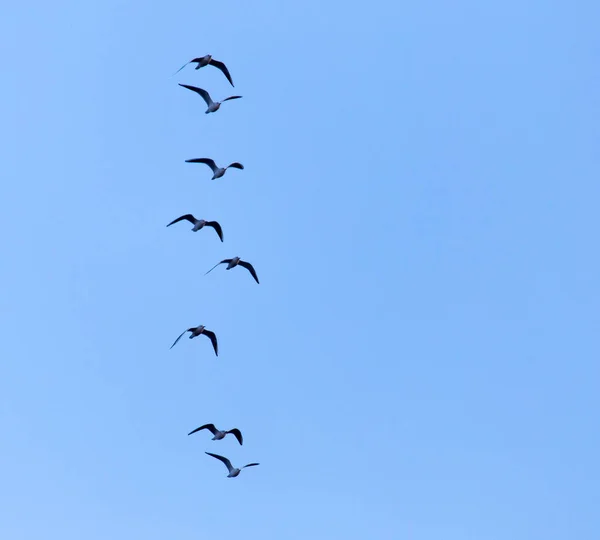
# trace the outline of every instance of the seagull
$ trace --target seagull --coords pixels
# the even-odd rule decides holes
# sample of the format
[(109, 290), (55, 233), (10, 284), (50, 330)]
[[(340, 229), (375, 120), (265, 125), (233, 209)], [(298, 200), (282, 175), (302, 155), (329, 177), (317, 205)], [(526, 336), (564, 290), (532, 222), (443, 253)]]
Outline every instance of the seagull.
[(168, 227), (183, 220), (187, 220), (195, 226), (191, 229), (194, 233), (206, 226), (214, 228), (222, 243), (223, 241), (223, 234), (222, 229), (219, 223), (215, 221), (209, 221), (202, 219), (197, 219), (191, 214), (187, 214), (181, 216), (170, 223), (166, 226)]
[(202, 334), (206, 335), (211, 341), (215, 352), (216, 356), (218, 356), (218, 347), (217, 338), (214, 332), (206, 330), (205, 326), (201, 325), (200, 326), (188, 328), (188, 329), (181, 333), (170, 348), (173, 348), (176, 344), (186, 332), (190, 332), (191, 334), (188, 339), (192, 339)]
[(221, 431), (215, 428), (214, 424), (206, 424), (197, 428), (189, 433), (188, 432), (188, 436), (204, 429), (208, 429), (214, 436), (212, 440), (219, 440), (224, 439), (227, 434), (233, 434), (241, 446), (243, 443), (243, 438), (241, 433), (239, 429), (235, 428), (225, 431)]
[(237, 468), (233, 467), (229, 459), (219, 455), (207, 452), (204, 453), (211, 456), (223, 462), (229, 471), (228, 478), (232, 478), (238, 476), (243, 468), (260, 465), (258, 463), (251, 463), (246, 465), (241, 468)]
[(196, 159), (185, 160), (186, 163), (202, 163), (207, 165), (211, 168), (213, 172), (213, 177), (210, 179), (212, 180), (223, 177), (225, 173), (228, 168), (234, 168), (242, 170), (245, 168), (240, 162), (234, 162), (229, 165), (225, 167), (218, 167), (213, 159), (205, 158), (194, 158)]
[(238, 265), (243, 267), (247, 269), (251, 274), (257, 283), (260, 283), (254, 268), (250, 263), (243, 261), (238, 257), (235, 257), (231, 259), (225, 259), (218, 263), (205, 274), (205, 275), (212, 271), (215, 268), (221, 264), (225, 263), (229, 264), (226, 269), (228, 270)]
[(213, 59), (211, 55), (204, 55), (206, 56), (196, 58), (190, 61), (185, 64), (175, 73), (173, 75), (177, 74), (180, 71), (190, 63), (195, 63), (199, 64), (194, 68), (197, 70), (208, 65), (212, 65), (222, 71), (232, 86), (234, 87), (230, 74), (225, 64), (219, 61)]
[(214, 102), (211, 98), (209, 94), (206, 90), (196, 87), (179, 83), (179, 85), (183, 87), (193, 91), (199, 94), (203, 98), (206, 103), (208, 107), (204, 114), (215, 112), (220, 108), (222, 103), (228, 100), (237, 99), (243, 96), (231, 96), (226, 98), (221, 101)]

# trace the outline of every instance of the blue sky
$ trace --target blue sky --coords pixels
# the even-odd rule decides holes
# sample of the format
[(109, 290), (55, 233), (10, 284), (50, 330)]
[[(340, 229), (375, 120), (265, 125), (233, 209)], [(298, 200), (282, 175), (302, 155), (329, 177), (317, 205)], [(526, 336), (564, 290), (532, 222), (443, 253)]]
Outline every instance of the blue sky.
[[(0, 234), (3, 248), (0, 365), (0, 537), (15, 539), (137, 538), (360, 539), (597, 539), (600, 534), (598, 311), (600, 303), (598, 242), (600, 157), (597, 2), (319, 2), (176, 2), (162, 5), (110, 1), (14, 3), (3, 8), (0, 27), (3, 62), (1, 150), (4, 174)], [(169, 76), (188, 59), (208, 52), (228, 64), (236, 89), (213, 67)], [(209, 230), (192, 233), (188, 224), (165, 228), (169, 220), (188, 212), (223, 224), (224, 244)], [(205, 337), (168, 347), (182, 329), (202, 323), (217, 333), (221, 347), (216, 360)], [(185, 433), (205, 422), (242, 429), (245, 444)], [(176, 85), (180, 82), (204, 87), (216, 97), (244, 95), (208, 116), (201, 98)], [(240, 161), (247, 167), (211, 183), (209, 169), (183, 160), (210, 156), (220, 163)], [(242, 268), (203, 275), (217, 260), (238, 255), (254, 264), (262, 283), (258, 286)], [(225, 454), (236, 464), (261, 462), (235, 479), (203, 451)]]

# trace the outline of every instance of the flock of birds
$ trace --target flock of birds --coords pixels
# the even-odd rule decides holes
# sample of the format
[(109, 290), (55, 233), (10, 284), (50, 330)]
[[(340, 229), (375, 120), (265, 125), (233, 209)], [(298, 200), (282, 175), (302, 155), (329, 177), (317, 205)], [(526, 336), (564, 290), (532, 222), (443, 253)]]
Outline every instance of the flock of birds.
[[(216, 221), (209, 221), (197, 218), (191, 214), (185, 214), (175, 219), (166, 226), (168, 227), (182, 221), (189, 221), (193, 226), (192, 231), (196, 232), (206, 227), (212, 227), (223, 243), (223, 231), (221, 225)], [(186, 333), (190, 333), (189, 340), (201, 335), (206, 336), (211, 342), (216, 356), (218, 356), (218, 343), (216, 334), (202, 325), (185, 329), (171, 345), (172, 349)], [(209, 55), (193, 59), (183, 65), (174, 75), (190, 64), (197, 63), (196, 70), (209, 65), (221, 70), (231, 85), (234, 86), (231, 76), (225, 64), (214, 59)], [(225, 101), (241, 98), (243, 96), (231, 96), (219, 101), (214, 101), (206, 90), (191, 85), (181, 84), (179, 85), (198, 94), (203, 98), (207, 105), (206, 114), (216, 112)], [(189, 432), (188, 436), (204, 430), (210, 431), (213, 436), (212, 440), (222, 440), (229, 434), (233, 435), (242, 446), (243, 438), (241, 431), (236, 428), (222, 431), (216, 428), (214, 424), (205, 424)], [(216, 165), (215, 161), (209, 158), (198, 158), (185, 161), (189, 163), (200, 163), (209, 166), (213, 173), (212, 180), (223, 177), (229, 168), (244, 170), (243, 164), (236, 162), (232, 163), (225, 167), (220, 167)], [(222, 264), (227, 264), (227, 270), (240, 266), (248, 270), (258, 285), (259, 280), (253, 265), (237, 256), (232, 258), (222, 260), (205, 273), (207, 274)], [(219, 460), (224, 463), (228, 471), (228, 478), (237, 477), (244, 468), (260, 465), (257, 463), (250, 463), (240, 468), (234, 467), (228, 458), (214, 453), (206, 452), (206, 454)]]

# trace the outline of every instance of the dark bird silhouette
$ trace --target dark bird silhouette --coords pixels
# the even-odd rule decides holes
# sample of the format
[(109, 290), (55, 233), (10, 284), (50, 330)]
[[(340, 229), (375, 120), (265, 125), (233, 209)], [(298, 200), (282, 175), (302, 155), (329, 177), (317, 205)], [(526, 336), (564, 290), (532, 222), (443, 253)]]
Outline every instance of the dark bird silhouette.
[(207, 454), (219, 460), (224, 463), (228, 470), (228, 478), (237, 477), (240, 473), (243, 468), (260, 465), (258, 463), (251, 463), (246, 465), (241, 468), (237, 468), (233, 467), (229, 459), (219, 455), (208, 452), (204, 452)]
[(208, 429), (214, 436), (211, 440), (219, 440), (224, 439), (227, 434), (233, 434), (241, 446), (243, 443), (243, 438), (241, 433), (239, 429), (235, 428), (229, 430), (223, 431), (219, 430), (212, 424), (205, 424), (188, 433), (188, 436), (195, 433), (205, 429)]
[(211, 227), (215, 230), (222, 243), (223, 241), (223, 234), (222, 229), (219, 223), (215, 221), (209, 221), (202, 219), (197, 219), (191, 214), (183, 215), (169, 223), (167, 226), (168, 227), (183, 220), (187, 220), (195, 226), (191, 229), (194, 233), (206, 226)]
[(232, 163), (226, 167), (218, 167), (215, 162), (215, 161), (209, 158), (196, 158), (194, 159), (186, 160), (185, 163), (200, 163), (205, 164), (209, 166), (213, 172), (213, 176), (210, 180), (218, 179), (224, 175), (228, 168), (234, 168), (242, 170), (245, 168), (241, 163), (237, 162)]
[(254, 268), (250, 263), (243, 261), (239, 257), (235, 257), (231, 259), (224, 259), (218, 263), (208, 271), (207, 271), (205, 275), (209, 273), (221, 264), (228, 263), (226, 270), (230, 270), (232, 268), (239, 265), (247, 269), (250, 273), (257, 283), (259, 283), (259, 280), (257, 276), (256, 272)]
[(243, 96), (231, 96), (224, 99), (220, 101), (213, 101), (210, 95), (206, 90), (193, 86), (179, 83), (179, 85), (190, 90), (199, 94), (203, 98), (206, 103), (208, 108), (205, 112), (205, 114), (216, 112), (225, 101), (241, 98)]
[(181, 333), (170, 348), (173, 348), (176, 344), (186, 332), (190, 332), (191, 334), (188, 339), (192, 339), (202, 334), (206, 335), (211, 341), (215, 352), (216, 356), (218, 356), (218, 347), (217, 338), (214, 332), (206, 330), (205, 326), (201, 325), (200, 326), (188, 328), (188, 329)]
[(213, 59), (211, 55), (204, 55), (206, 56), (195, 58), (188, 62), (181, 67), (178, 71), (173, 74), (174, 75), (178, 73), (184, 68), (191, 63), (195, 63), (199, 64), (194, 68), (197, 70), (208, 65), (213, 66), (222, 71), (232, 86), (234, 86), (231, 76), (225, 64), (219, 61)]

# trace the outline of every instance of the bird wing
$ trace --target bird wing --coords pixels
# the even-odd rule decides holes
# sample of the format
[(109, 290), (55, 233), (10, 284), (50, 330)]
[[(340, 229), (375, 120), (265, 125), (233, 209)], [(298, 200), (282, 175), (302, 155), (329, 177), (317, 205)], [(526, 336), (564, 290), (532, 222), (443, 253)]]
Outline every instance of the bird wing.
[(239, 429), (235, 428), (232, 429), (227, 431), (227, 433), (230, 433), (234, 435), (238, 441), (240, 445), (243, 445), (243, 438), (241, 433)]
[(170, 348), (173, 348), (175, 345), (181, 338), (186, 332), (190, 331), (190, 329), (186, 329), (186, 330), (182, 332), (172, 345)]
[(222, 456), (208, 452), (205, 452), (206, 454), (211, 456), (223, 462), (227, 468), (230, 473), (233, 469), (232, 465), (230, 461), (230, 460)]
[(187, 220), (191, 223), (195, 224), (195, 220), (194, 216), (190, 214), (185, 214), (187, 215), (183, 215), (169, 223), (167, 227), (183, 220)]
[(186, 63), (174, 73), (171, 77), (178, 73), (190, 63), (197, 61), (199, 61), (196, 59)]
[(214, 174), (215, 173), (217, 172), (218, 168), (216, 165), (215, 161), (209, 158), (194, 158), (196, 159), (185, 160), (186, 163), (200, 163), (208, 165), (212, 170)]
[(206, 424), (202, 426), (197, 428), (189, 433), (188, 432), (188, 436), (204, 429), (209, 429), (213, 435), (215, 435), (217, 431), (214, 425), (215, 424)]
[(249, 464), (248, 464), (241, 468), (246, 468), (248, 467), (261, 465), (258, 463), (251, 463)]
[(233, 260), (231, 259), (225, 259), (218, 263), (214, 266), (208, 271), (207, 271), (205, 275), (209, 273), (213, 270), (218, 266), (221, 264), (226, 263), (230, 264), (229, 263)]
[(254, 267), (249, 263), (244, 261), (240, 261), (238, 265), (242, 266), (248, 270), (251, 274), (257, 283), (259, 283), (259, 280), (255, 271)]
[(215, 221), (208, 221), (204, 224), (207, 226), (214, 228), (214, 229), (218, 235), (222, 243), (223, 241), (223, 234), (222, 229), (219, 223)]
[(229, 164), (228, 168), (234, 168), (243, 170), (244, 168), (244, 167), (241, 163), (237, 162), (236, 162)]
[(212, 60), (208, 63), (211, 65), (217, 68), (222, 71), (232, 86), (234, 86), (232, 79), (228, 70), (224, 63), (211, 59)]
[(204, 99), (208, 107), (209, 106), (213, 103), (213, 102), (209, 94), (206, 90), (193, 86), (179, 83), (180, 87), (181, 86), (197, 93)]
[(211, 340), (216, 356), (218, 356), (218, 346), (216, 334), (212, 331), (204, 330), (202, 333), (208, 337)]
[(242, 98), (242, 96), (231, 96), (229, 97), (228, 97), (222, 100), (222, 102), (224, 102), (228, 100), (230, 100)]

